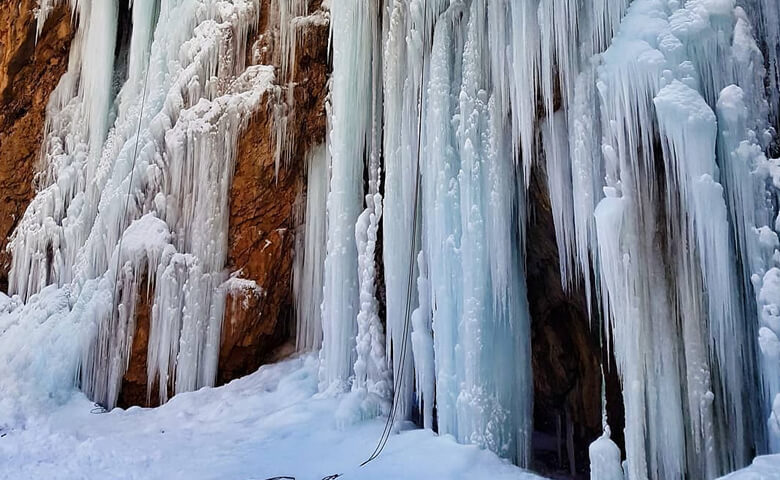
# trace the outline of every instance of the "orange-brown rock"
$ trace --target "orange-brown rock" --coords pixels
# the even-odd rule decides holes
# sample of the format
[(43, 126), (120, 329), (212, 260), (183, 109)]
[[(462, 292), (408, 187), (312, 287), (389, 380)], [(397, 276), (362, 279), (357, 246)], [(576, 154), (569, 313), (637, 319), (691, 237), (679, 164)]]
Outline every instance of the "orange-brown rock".
[(36, 40), (36, 20), (33, 9), (37, 4), (36, 0), (0, 0), (0, 290), (7, 291), (7, 277), (10, 264), (10, 256), (6, 250), (7, 241), (34, 194), (33, 180), (36, 172), (45, 123), (45, 112), (49, 97), (67, 67), (69, 50), (73, 32), (69, 7), (66, 2), (54, 9), (47, 20), (41, 36)]
[[(275, 175), (275, 158), (276, 146), (273, 130), (274, 99), (269, 96), (267, 108), (255, 114), (240, 140), (231, 194), (228, 265), (231, 270), (240, 272), (240, 278), (255, 281), (260, 290), (244, 289), (229, 294), (223, 328), (218, 379), (221, 383), (253, 371), (262, 364), (278, 356), (293, 328), (292, 272), (296, 221), (295, 209), (304, 189), (305, 155), (310, 148), (324, 141), (326, 128), (325, 103), (328, 68), (327, 61), (328, 27), (324, 25), (308, 25), (305, 32), (301, 32), (296, 49), (295, 74), (293, 79), (279, 79), (284, 88), (293, 88), (294, 114), (289, 116), (287, 135), (295, 139), (288, 152), (289, 158)], [(264, 44), (259, 50), (279, 64), (280, 54), (278, 42), (270, 43), (274, 36), (267, 33), (262, 36)], [(271, 25), (261, 23), (261, 29), (271, 30)], [(311, 2), (310, 11), (314, 10), (319, 2)], [(288, 97), (287, 92), (282, 92), (282, 98)]]
[[(150, 402), (147, 402), (147, 350), (149, 336), (151, 316), (151, 292), (142, 286), (135, 310), (135, 318), (136, 326), (130, 353), (130, 357), (117, 404), (122, 407), (126, 407), (134, 405), (154, 406), (158, 404), (159, 395), (157, 391), (151, 392)], [(146, 285), (146, 281), (142, 280), (139, 285)]]
[[(242, 279), (255, 282), (257, 288), (240, 288), (229, 291), (223, 323), (217, 383), (221, 384), (254, 371), (262, 364), (291, 353), (288, 341), (293, 324), (292, 271), (296, 222), (295, 208), (303, 193), (305, 173), (304, 157), (310, 148), (324, 142), (326, 126), (325, 105), (328, 65), (327, 61), (328, 29), (327, 25), (309, 25), (299, 36), (296, 51), (294, 79), (277, 79), (283, 90), (280, 96), (267, 92), (260, 108), (252, 117), (239, 139), (236, 161), (230, 196), (227, 269)], [(118, 406), (146, 405), (146, 360), (149, 324), (149, 307), (151, 299), (142, 296), (137, 306), (136, 329), (128, 369), (123, 380)], [(259, 25), (247, 53), (248, 63), (281, 65), (281, 52), (279, 40), (279, 13), (271, 0), (263, 0)], [(276, 141), (274, 129), (282, 99), (288, 98), (286, 88), (292, 88), (296, 115), (290, 115), (287, 134), (297, 139), (287, 153), (289, 158), (276, 174)], [(152, 391), (150, 406), (157, 405), (157, 393)], [(310, 2), (310, 12), (319, 7), (320, 0)]]

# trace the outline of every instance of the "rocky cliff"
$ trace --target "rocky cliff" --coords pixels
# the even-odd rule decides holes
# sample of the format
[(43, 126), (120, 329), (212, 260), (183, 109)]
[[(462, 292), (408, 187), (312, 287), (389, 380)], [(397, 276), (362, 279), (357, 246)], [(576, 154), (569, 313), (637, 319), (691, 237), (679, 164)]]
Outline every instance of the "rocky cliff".
[[(325, 105), (329, 70), (327, 14), (323, 12), (320, 0), (310, 0), (307, 15), (316, 15), (315, 20), (290, 22), (295, 48), (283, 45), (278, 1), (263, 0), (259, 25), (247, 53), (247, 64), (275, 65), (278, 89), (265, 95), (261, 108), (255, 112), (240, 138), (230, 197), (228, 253), (228, 269), (238, 280), (229, 292), (222, 331), (217, 383), (225, 383), (291, 351), (289, 340), (294, 329), (292, 275), (297, 210), (305, 194), (305, 156), (310, 149), (325, 142), (326, 128)], [(582, 468), (587, 443), (600, 432), (600, 351), (597, 331), (591, 330), (583, 293), (562, 291), (551, 209), (542, 171), (536, 171), (530, 196), (535, 213), (529, 228), (527, 268), (533, 328), (533, 360), (537, 427), (555, 443), (539, 442), (546, 447), (542, 464), (569, 468), (566, 451), (572, 448), (581, 454), (571, 460)], [(49, 95), (66, 68), (72, 25), (68, 7), (60, 7), (49, 18), (36, 42), (33, 0), (25, 0), (15, 9), (7, 0), (0, 16), (2, 49), (0, 63), (0, 190), (0, 238), (3, 246), (34, 192), (34, 177), (45, 120), (45, 108)], [(146, 364), (151, 298), (142, 292), (136, 311), (136, 331), (119, 405), (147, 405)], [(292, 138), (279, 159), (277, 137), (280, 131)], [(0, 262), (0, 282), (7, 274), (8, 259), (4, 248)], [(619, 396), (613, 371), (610, 377), (610, 395)], [(291, 68), (281, 69), (286, 57), (292, 51)], [(286, 130), (280, 130), (280, 121), (286, 121)]]
[[(218, 385), (252, 372), (262, 364), (293, 352), (289, 340), (294, 327), (293, 314), (292, 274), (296, 221), (294, 211), (304, 194), (305, 156), (309, 149), (324, 142), (326, 125), (325, 105), (328, 68), (328, 24), (321, 21), (290, 22), (295, 54), (287, 78), (279, 77), (284, 56), (288, 54), (281, 41), (279, 4), (274, 0), (262, 0), (259, 25), (247, 52), (247, 65), (275, 65), (279, 90), (265, 95), (261, 108), (253, 115), (240, 138), (230, 198), (228, 244), (228, 270), (237, 280), (228, 291), (219, 358)], [(120, 405), (146, 404), (146, 342), (148, 338), (148, 299), (141, 298), (131, 358), (122, 389)], [(290, 144), (282, 155), (277, 156), (277, 129), (282, 121), (286, 123), (286, 134), (299, 140)], [(307, 9), (317, 19), (326, 19), (327, 15), (320, 10), (320, 0), (312, 0)], [(287, 102), (295, 104), (294, 112), (289, 111)]]
[[(291, 22), (291, 33), (296, 43), (288, 77), (280, 79), (281, 91), (280, 98), (270, 99), (265, 109), (256, 113), (240, 141), (234, 179), (231, 194), (228, 267), (243, 278), (256, 282), (258, 289), (241, 289), (231, 294), (227, 304), (220, 357), (219, 382), (225, 382), (255, 370), (260, 364), (280, 354), (277, 350), (290, 338), (293, 322), (292, 274), (296, 217), (294, 210), (304, 192), (305, 156), (309, 149), (325, 141), (326, 123), (325, 105), (328, 68), (328, 24), (319, 21)], [(261, 21), (260, 31), (251, 53), (255, 62), (280, 66), (286, 53), (281, 43), (278, 20), (281, 16), (276, 2), (265, 1), (263, 11), (270, 12)], [(275, 172), (276, 140), (273, 128), (279, 128), (280, 116), (285, 114), (287, 123), (286, 133), (296, 140), (288, 145), (282, 156), (278, 176)], [(309, 2), (308, 10), (312, 15), (324, 18), (318, 11), (320, 4), (318, 0)], [(293, 111), (285, 111), (285, 101), (294, 104)]]
[(35, 0), (1, 0), (0, 5), (0, 288), (6, 292), (10, 259), (6, 246), (10, 235), (34, 194), (34, 176), (36, 172), (44, 129), (46, 107), (51, 94), (67, 67), (70, 43), (73, 36), (70, 9), (64, 4), (57, 7), (48, 18), (40, 36), (36, 38)]

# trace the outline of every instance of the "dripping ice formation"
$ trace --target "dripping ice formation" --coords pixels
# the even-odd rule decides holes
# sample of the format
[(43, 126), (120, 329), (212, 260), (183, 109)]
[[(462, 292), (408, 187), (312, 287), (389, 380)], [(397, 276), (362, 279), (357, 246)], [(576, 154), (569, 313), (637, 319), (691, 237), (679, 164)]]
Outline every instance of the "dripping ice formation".
[[(778, 11), (776, 1), (641, 0), (627, 1), (385, 1), (381, 14), (349, 0), (333, 5), (334, 76), (331, 133), (340, 143), (348, 131), (356, 143), (330, 145), (334, 166), (331, 191), (341, 182), (335, 166), (376, 155), (368, 140), (377, 118), (367, 93), (344, 104), (336, 95), (343, 87), (355, 91), (357, 73), (368, 83), (378, 63), (383, 64), (383, 111), (384, 202), (382, 263), (386, 273), (388, 361), (395, 377), (395, 400), (406, 419), (415, 401), (428, 428), (435, 408), (437, 431), (486, 447), (525, 466), (529, 460), (531, 396), (530, 331), (524, 272), (526, 199), (532, 168), (545, 170), (565, 289), (575, 289), (582, 282), (593, 320), (602, 319), (606, 346), (615, 357), (625, 396), (626, 478), (711, 478), (746, 464), (752, 452), (778, 451), (778, 287), (777, 160), (770, 159), (777, 122), (778, 25), (766, 15)], [(322, 357), (324, 370), (340, 369), (339, 382), (351, 376), (342, 369), (353, 354), (354, 320), (349, 328), (333, 317), (326, 299), (322, 325), (339, 329), (339, 339), (324, 338), (324, 352), (338, 345), (343, 358)], [(614, 446), (607, 433), (593, 446), (594, 470), (618, 479)], [(324, 261), (355, 264), (360, 254), (333, 244)], [(328, 218), (346, 219), (345, 213), (368, 206), (355, 191), (350, 209), (328, 203)], [(367, 44), (382, 37), (381, 59), (368, 59)], [(412, 341), (412, 360), (405, 361), (405, 342)], [(351, 63), (339, 62), (348, 50)]]
[[(398, 426), (419, 412), (422, 426), (529, 466), (532, 460), (533, 374), (531, 322), (525, 262), (532, 172), (542, 172), (553, 215), (561, 281), (566, 290), (584, 289), (593, 329), (602, 331), (620, 376), (625, 410), (625, 463), (607, 425), (590, 450), (592, 479), (712, 478), (748, 464), (753, 453), (780, 452), (780, 167), (775, 136), (780, 116), (780, 6), (776, 0), (330, 0), (332, 75), (330, 79), (327, 143), (309, 152), (306, 204), (296, 251), (296, 344), (299, 351), (319, 351), (319, 388), (323, 395), (344, 395), (337, 417), (351, 421), (393, 412)], [(116, 404), (135, 329), (135, 300), (143, 291), (154, 298), (147, 362), (147, 395), (167, 396), (214, 384), (226, 293), (241, 282), (225, 273), (229, 192), (238, 138), (250, 114), (267, 94), (277, 96), (276, 170), (285, 167), (294, 97), (282, 98), (272, 66), (245, 66), (247, 36), (261, 17), (257, 0), (133, 0), (130, 43), (116, 46), (119, 1), (81, 0), (69, 2), (78, 25), (66, 74), (54, 94), (48, 111), (39, 189), (12, 238), (11, 299), (0, 306), (0, 377), (20, 378), (13, 393), (20, 403), (0, 403), (5, 418), (17, 418), (31, 395), (56, 402), (75, 384), (108, 409)], [(303, 0), (278, 0), (283, 50), (280, 79), (294, 70), (296, 33), (290, 26), (308, 12)], [(39, 32), (56, 2), (40, 0)], [(127, 71), (113, 64), (117, 48), (127, 50)], [(16, 348), (19, 337), (44, 349)]]
[[(126, 78), (113, 66), (118, 14), (116, 1), (71, 2), (78, 24), (67, 71), (53, 95), (48, 112), (39, 191), (15, 231), (10, 246), (13, 256), (9, 291), (30, 304), (47, 291), (58, 287), (56, 306), (50, 319), (37, 328), (26, 321), (22, 310), (6, 329), (72, 329), (71, 338), (56, 337), (48, 349), (68, 349), (76, 356), (65, 363), (72, 370), (56, 382), (80, 380), (81, 388), (95, 401), (111, 409), (116, 403), (135, 329), (134, 300), (142, 289), (154, 294), (147, 361), (150, 395), (156, 382), (161, 403), (169, 394), (214, 384), (226, 287), (227, 207), (237, 140), (244, 123), (266, 92), (272, 91), (273, 68), (258, 66), (244, 68), (246, 39), (259, 17), (259, 4), (251, 1), (172, 1), (136, 0), (132, 6), (133, 29), (128, 48)], [(26, 355), (2, 348), (11, 363), (25, 372)], [(42, 0), (38, 19), (41, 26), (53, 4)], [(117, 79), (125, 82), (118, 92), (111, 88)]]

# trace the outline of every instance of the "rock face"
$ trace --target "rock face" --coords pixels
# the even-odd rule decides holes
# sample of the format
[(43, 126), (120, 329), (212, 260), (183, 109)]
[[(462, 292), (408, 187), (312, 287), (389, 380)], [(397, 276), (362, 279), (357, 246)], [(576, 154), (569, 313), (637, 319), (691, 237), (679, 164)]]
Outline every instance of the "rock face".
[[(277, 82), (281, 87), (277, 94), (266, 94), (262, 107), (253, 115), (240, 137), (230, 197), (228, 243), (228, 269), (236, 279), (230, 283), (223, 324), (217, 383), (221, 384), (255, 371), (259, 366), (291, 352), (288, 341), (293, 325), (292, 273), (296, 223), (296, 208), (304, 195), (305, 156), (309, 149), (324, 142), (326, 126), (325, 106), (327, 75), (328, 24), (323, 22), (302, 22), (298, 30), (292, 78), (281, 78), (282, 48), (279, 29), (280, 14), (276, 1), (262, 0), (258, 28), (249, 44), (247, 64), (276, 65)], [(119, 403), (123, 407), (134, 405), (156, 405), (158, 395), (153, 391), (149, 401), (146, 394), (146, 364), (150, 298), (139, 298), (136, 328), (128, 369), (124, 377)], [(295, 138), (277, 172), (276, 157), (277, 147), (276, 128), (286, 116), (287, 134)], [(294, 115), (289, 115), (285, 103), (291, 98), (295, 103)], [(319, 9), (320, 0), (310, 1), (309, 12)]]
[(535, 442), (535, 468), (543, 473), (570, 472), (572, 468), (579, 473), (588, 473), (588, 445), (602, 433), (601, 412), (601, 356), (605, 365), (607, 403), (614, 441), (622, 444), (623, 417), (621, 392), (613, 361), (601, 349), (599, 337), (600, 319), (597, 314), (590, 320), (582, 287), (568, 293), (562, 287), (557, 246), (549, 197), (546, 186), (546, 174), (540, 166), (533, 170), (529, 196), (533, 215), (529, 220), (527, 244), (527, 270), (529, 303), (532, 322), (532, 357), (534, 377), (534, 425), (537, 435)]
[[(328, 25), (320, 22), (303, 22), (298, 29), (292, 78), (279, 80), (282, 87), (281, 98), (293, 98), (295, 108), (288, 116), (287, 134), (296, 139), (283, 157), (277, 176), (275, 163), (276, 145), (274, 116), (282, 106), (277, 99), (270, 98), (266, 109), (256, 113), (239, 143), (235, 173), (231, 192), (228, 267), (232, 272), (240, 272), (240, 278), (255, 282), (257, 288), (240, 288), (229, 293), (223, 328), (218, 380), (222, 383), (256, 370), (260, 365), (281, 354), (293, 327), (292, 272), (296, 222), (296, 209), (304, 190), (305, 156), (309, 149), (325, 141), (326, 122), (325, 107), (327, 75)], [(268, 20), (279, 19), (278, 12), (264, 8), (271, 15), (264, 17), (259, 31), (264, 32), (253, 50), (259, 54), (260, 63), (268, 63), (270, 57), (275, 65), (280, 65), (282, 52), (278, 40), (278, 26)], [(309, 4), (309, 12), (317, 11), (319, 2), (315, 1)]]
[(124, 407), (136, 405), (158, 405), (159, 394), (156, 390), (147, 395), (147, 350), (149, 335), (152, 305), (150, 295), (145, 289), (141, 289), (140, 296), (135, 311), (136, 328), (131, 349), (130, 359), (118, 400), (118, 405)]
[[(296, 22), (294, 66), (285, 79), (277, 67), (278, 92), (267, 94), (262, 107), (251, 118), (239, 142), (230, 200), (228, 269), (239, 278), (229, 292), (222, 332), (218, 384), (250, 373), (260, 365), (291, 351), (288, 341), (293, 326), (292, 269), (298, 211), (305, 193), (305, 156), (310, 149), (325, 142), (329, 31), (322, 15), (312, 21)], [(549, 471), (569, 469), (567, 436), (576, 454), (572, 460), (579, 471), (586, 463), (587, 444), (601, 432), (601, 351), (597, 329), (590, 327), (586, 303), (581, 292), (564, 292), (561, 286), (553, 224), (543, 171), (536, 168), (529, 197), (534, 211), (528, 230), (527, 274), (532, 320), (535, 405), (535, 423), (539, 433), (537, 467)], [(32, 8), (36, 0), (0, 1), (0, 197), (0, 285), (7, 281), (8, 258), (4, 246), (18, 219), (31, 199), (48, 98), (67, 66), (68, 47), (73, 34), (68, 6), (60, 6), (50, 17), (36, 44)], [(147, 405), (146, 359), (151, 299), (142, 294), (137, 307), (136, 332), (119, 402), (120, 406)], [(263, 0), (259, 27), (248, 49), (248, 64), (282, 65), (283, 47), (280, 38), (278, 0)], [(277, 130), (281, 118), (287, 118), (286, 135), (295, 139), (287, 148), (277, 171)], [(613, 367), (607, 371), (607, 395), (609, 408), (620, 407), (620, 390)], [(621, 433), (622, 411), (610, 410), (613, 432)], [(310, 0), (308, 12), (317, 12), (321, 0)], [(293, 110), (284, 104), (294, 102)], [(152, 402), (159, 396), (152, 391)]]
[(69, 50), (73, 32), (69, 7), (65, 2), (54, 10), (48, 19), (40, 37), (36, 40), (36, 21), (33, 10), (37, 0), (0, 0), (0, 290), (7, 291), (8, 272), (10, 265), (10, 256), (6, 249), (8, 239), (34, 194), (34, 176), (37, 170), (40, 149), (45, 126), (45, 113), (49, 98), (67, 67)]

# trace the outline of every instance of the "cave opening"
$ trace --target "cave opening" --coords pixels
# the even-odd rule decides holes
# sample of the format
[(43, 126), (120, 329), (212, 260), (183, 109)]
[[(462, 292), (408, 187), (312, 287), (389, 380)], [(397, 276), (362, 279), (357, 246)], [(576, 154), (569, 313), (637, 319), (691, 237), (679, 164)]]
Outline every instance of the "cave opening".
[[(528, 220), (526, 261), (529, 308), (531, 316), (532, 354), (534, 392), (534, 452), (532, 469), (552, 478), (587, 479), (589, 472), (588, 445), (602, 434), (602, 371), (603, 367), (607, 415), (612, 433), (612, 439), (623, 449), (624, 414), (621, 387), (611, 349), (602, 346), (600, 330), (604, 326), (597, 310), (589, 316), (582, 280), (570, 293), (562, 285), (552, 212), (543, 167), (537, 164), (532, 170), (528, 200)], [(591, 305), (599, 305), (594, 298)]]

